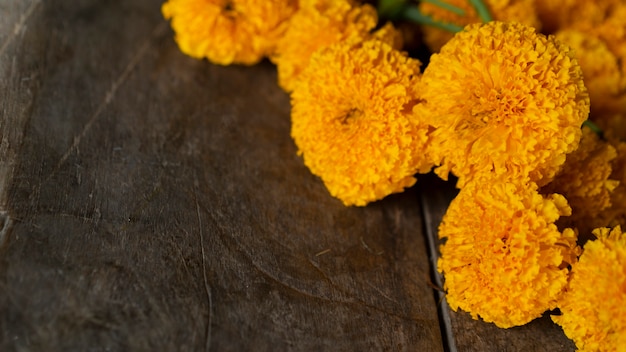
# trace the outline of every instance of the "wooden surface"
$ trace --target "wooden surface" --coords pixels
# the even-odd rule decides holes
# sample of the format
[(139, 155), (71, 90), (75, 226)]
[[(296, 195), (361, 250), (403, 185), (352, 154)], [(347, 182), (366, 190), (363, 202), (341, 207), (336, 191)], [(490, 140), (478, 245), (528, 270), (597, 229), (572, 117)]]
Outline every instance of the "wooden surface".
[(573, 345), (546, 319), (519, 329), (502, 330), (459, 314), (448, 314), (433, 288), (427, 239), (448, 203), (450, 186), (435, 182), (420, 194), (418, 187), (363, 208), (348, 208), (329, 196), (321, 182), (304, 167), (289, 136), (289, 98), (277, 87), (275, 67), (266, 62), (253, 67), (220, 67), (185, 57), (177, 50), (169, 27), (159, 14), (160, 1), (56, 0), (0, 0), (0, 351), (244, 351), (385, 350), (426, 351), (573, 351)]

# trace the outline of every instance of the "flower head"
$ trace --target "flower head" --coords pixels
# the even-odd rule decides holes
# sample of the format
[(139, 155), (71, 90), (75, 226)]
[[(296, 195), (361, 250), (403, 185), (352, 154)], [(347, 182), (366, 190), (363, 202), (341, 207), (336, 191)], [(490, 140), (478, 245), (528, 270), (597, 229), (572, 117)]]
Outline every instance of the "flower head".
[(584, 29), (591, 31), (606, 44), (606, 46), (610, 51), (618, 64), (619, 73), (610, 77), (614, 82), (610, 82), (612, 90), (608, 91), (606, 95), (599, 97), (591, 101), (599, 108), (593, 111), (599, 110), (603, 112), (613, 113), (626, 114), (626, 20), (626, 3), (622, 1), (612, 7), (606, 19), (599, 25)]
[(598, 228), (594, 232), (598, 239), (587, 242), (577, 264), (573, 265), (570, 281), (564, 294), (557, 304), (562, 314), (551, 318), (562, 327), (566, 335), (574, 341), (578, 349), (582, 351), (623, 351), (626, 345), (626, 237), (619, 226), (611, 230), (607, 228)]
[(581, 137), (580, 127), (589, 113), (589, 98), (583, 82), (581, 71), (572, 51), (552, 38), (536, 33), (533, 28), (517, 23), (492, 22), (468, 26), (445, 45), (439, 54), (434, 54), (423, 75), (420, 97), (424, 102), (415, 106), (414, 112), (425, 119), (434, 129), (429, 149), (433, 161), (442, 165), (435, 171), (445, 179), (450, 171), (459, 177), (459, 187), (473, 179), (490, 178), (503, 176), (542, 185), (551, 180), (565, 160), (565, 155), (575, 149)]
[[(569, 46), (576, 52), (576, 56), (581, 68), (590, 97), (592, 114), (593, 119), (602, 119), (606, 115), (610, 115), (618, 113), (626, 113), (626, 63), (622, 62), (626, 59), (626, 52), (620, 53), (621, 48), (626, 45), (626, 36), (620, 40), (607, 38), (610, 36), (600, 33), (599, 28), (613, 27), (613, 29), (604, 31), (608, 33), (620, 32), (616, 28), (605, 23), (600, 27), (596, 27), (589, 29), (577, 29), (571, 28), (560, 30), (555, 35), (558, 40)], [(621, 31), (626, 33), (626, 23)], [(620, 45), (615, 45), (612, 40), (617, 41)]]
[(420, 77), (420, 62), (395, 49), (387, 43), (374, 37), (362, 42), (341, 42), (318, 51), (313, 54), (307, 67), (301, 74), (292, 94), (292, 136), (307, 167), (321, 178), (332, 195), (342, 200), (344, 204), (361, 206), (384, 197), (389, 194), (399, 192), (415, 183), (415, 172), (430, 170), (431, 163), (425, 160), (422, 151), (427, 140), (428, 127), (408, 113), (417, 102), (416, 88)]
[(575, 51), (582, 70), (591, 100), (591, 114), (593, 119), (598, 121), (606, 117), (610, 117), (616, 114), (626, 114), (626, 20), (626, 3), (622, 0), (577, 1), (569, 0), (549, 0), (536, 2), (541, 15), (547, 22), (550, 27), (554, 27), (556, 37)]
[(308, 0), (301, 2), (299, 10), (295, 13), (285, 35), (279, 40), (275, 54), (271, 56), (271, 60), (277, 65), (280, 86), (287, 91), (291, 91), (298, 75), (308, 64), (309, 59), (312, 53), (319, 49), (344, 40), (363, 40), (376, 25), (378, 20), (376, 9), (370, 5), (357, 5), (351, 0)]
[(588, 26), (593, 27), (603, 22), (606, 18), (608, 13), (612, 7), (617, 5), (624, 0), (596, 0), (592, 1), (570, 0), (542, 0), (536, 2), (536, 8), (537, 14), (542, 24), (542, 28), (545, 33), (553, 33), (559, 30), (567, 28), (579, 28), (582, 26)]
[(570, 214), (570, 209), (565, 198), (557, 194), (546, 197), (540, 196), (535, 185), (520, 185), (506, 181), (494, 181), (489, 184), (473, 183), (462, 189), (450, 205), (439, 228), (439, 236), (446, 239), (441, 251), (438, 268), (444, 275), (447, 301), (453, 310), (461, 309), (470, 313), (476, 319), (479, 315), (485, 322), (494, 322), (497, 326), (506, 328), (527, 323), (546, 311), (555, 307), (557, 298), (566, 284), (568, 271), (566, 266), (574, 261), (578, 252), (575, 232), (569, 228), (560, 233), (554, 223), (560, 216)]
[(175, 34), (175, 38), (182, 52), (194, 58), (206, 58), (214, 63), (228, 65), (233, 63), (242, 64), (254, 64), (273, 51), (277, 41), (283, 34), (286, 28), (287, 21), (297, 8), (297, 0), (269, 0), (265, 1), (243, 0), (170, 0), (162, 5), (162, 13), (166, 19), (171, 19), (171, 24)]
[(583, 127), (583, 135), (579, 147), (573, 152), (569, 154), (563, 167), (552, 182), (543, 187), (542, 192), (547, 193), (558, 193), (564, 195), (572, 209), (572, 215), (559, 221), (560, 227), (573, 227), (578, 229), (580, 234), (591, 234), (591, 229), (610, 225), (599, 215), (605, 210), (611, 207), (611, 194), (618, 185), (620, 181), (610, 178), (612, 171), (612, 162), (617, 156), (615, 148), (607, 142), (602, 140), (590, 128)]
[[(486, 0), (485, 3), (489, 9), (491, 14), (495, 20), (504, 21), (514, 21), (522, 23), (532, 27), (539, 28), (540, 23), (535, 10), (535, 0)], [(480, 23), (481, 20), (473, 6), (466, 0), (446, 0), (445, 2), (465, 11), (463, 15), (458, 14), (432, 3), (424, 1), (419, 3), (419, 8), (422, 13), (431, 17), (435, 20), (440, 22), (456, 24), (462, 27), (474, 23)], [(443, 45), (453, 37), (453, 33), (445, 30), (430, 26), (423, 26), (424, 40), (432, 52), (438, 52)]]

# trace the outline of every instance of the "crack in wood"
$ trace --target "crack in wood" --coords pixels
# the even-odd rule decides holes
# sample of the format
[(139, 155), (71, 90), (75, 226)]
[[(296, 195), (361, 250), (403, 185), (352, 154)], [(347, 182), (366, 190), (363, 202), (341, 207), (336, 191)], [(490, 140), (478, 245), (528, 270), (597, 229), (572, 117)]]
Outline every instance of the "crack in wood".
[(167, 22), (163, 22), (155, 27), (150, 36), (144, 43), (135, 53), (117, 79), (114, 80), (110, 88), (105, 94), (104, 98), (91, 116), (87, 119), (87, 123), (83, 127), (80, 133), (74, 136), (72, 144), (61, 157), (53, 169), (41, 183), (45, 183), (55, 175), (73, 152), (77, 149), (83, 138), (91, 129), (94, 124), (98, 119), (106, 108), (112, 101), (115, 97), (118, 90), (125, 82), (129, 78), (131, 73), (135, 68), (151, 46), (156, 38), (163, 35), (168, 27)]
[(437, 231), (440, 219), (435, 216), (442, 207), (446, 207), (452, 197), (448, 191), (444, 200), (427, 196), (427, 187), (423, 187), (419, 193), (419, 198), (421, 205), (424, 228), (423, 232), (426, 240), (426, 249), (428, 253), (431, 270), (430, 277), (433, 288), (433, 293), (437, 308), (440, 324), (443, 345), (445, 352), (455, 352), (457, 351), (450, 314), (450, 310), (445, 300), (445, 292), (440, 289), (443, 285), (442, 277), (437, 270), (438, 253), (437, 246)]
[(0, 211), (0, 248), (2, 248), (7, 241), (9, 233), (13, 223), (12, 219), (8, 213), (8, 212), (4, 211)]
[(207, 352), (210, 350), (211, 340), (211, 330), (213, 311), (212, 297), (211, 293), (211, 289), (208, 283), (206, 267), (206, 258), (204, 246), (203, 226), (202, 226), (199, 203), (197, 198), (199, 183), (198, 179), (197, 174), (194, 174), (194, 199), (196, 207), (196, 212), (198, 224), (198, 232), (200, 243), (201, 252), (202, 258), (201, 257), (203, 279), (205, 292), (207, 297), (208, 307), (208, 317), (205, 340), (205, 351)]
[(22, 31), (25, 27), (25, 24), (32, 15), (37, 7), (41, 4), (42, 0), (35, 0), (28, 8), (25, 13), (20, 16), (20, 20), (16, 23), (13, 30), (8, 37), (0, 47), (0, 56), (4, 55), (5, 51), (6, 51), (10, 44)]

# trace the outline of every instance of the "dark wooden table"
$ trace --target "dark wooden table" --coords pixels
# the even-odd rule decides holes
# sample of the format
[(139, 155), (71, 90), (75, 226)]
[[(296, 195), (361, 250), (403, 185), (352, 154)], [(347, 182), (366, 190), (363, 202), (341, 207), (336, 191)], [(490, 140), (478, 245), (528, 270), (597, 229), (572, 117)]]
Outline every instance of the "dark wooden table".
[(186, 57), (176, 48), (170, 28), (160, 15), (160, 1), (50, 0), (0, 0), (0, 351), (284, 351), (380, 351), (572, 351), (575, 347), (547, 317), (523, 327), (505, 330), (469, 318), (467, 314), (449, 312), (432, 271), (437, 225), (454, 192), (452, 186), (427, 175), (412, 189), (363, 208), (348, 208), (329, 196), (322, 183), (305, 168), (289, 136), (289, 98), (277, 85), (275, 68), (266, 61), (254, 67), (221, 67)]

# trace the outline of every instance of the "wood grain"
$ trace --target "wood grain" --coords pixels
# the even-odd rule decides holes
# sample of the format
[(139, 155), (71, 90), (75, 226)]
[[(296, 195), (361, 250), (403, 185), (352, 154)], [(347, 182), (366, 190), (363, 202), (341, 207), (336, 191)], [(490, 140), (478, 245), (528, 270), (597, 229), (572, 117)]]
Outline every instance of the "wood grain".
[[(2, 210), (11, 223), (0, 253), (0, 350), (92, 351), (205, 350), (228, 351), (390, 350), (443, 351), (436, 304), (430, 282), (428, 258), (422, 230), (421, 209), (415, 189), (363, 208), (347, 208), (328, 195), (321, 182), (305, 169), (289, 136), (289, 99), (276, 85), (276, 71), (268, 62), (252, 67), (220, 67), (185, 57), (179, 51), (155, 1), (62, 0), (46, 2), (12, 0), (0, 8), (11, 17), (1, 23), (2, 115)], [(22, 21), (17, 35), (5, 34)]]
[(37, 90), (37, 84), (33, 77), (38, 73), (31, 69), (28, 75), (22, 69), (33, 64), (32, 59), (44, 56), (40, 47), (30, 47), (30, 39), (25, 36), (27, 26), (37, 27), (33, 14), (40, 5), (40, 1), (7, 0), (0, 3), (0, 112), (3, 116), (0, 120), (0, 246), (4, 244), (13, 222), (7, 211), (7, 187), (15, 166), (16, 154), (21, 143), (25, 123), (30, 115), (32, 106), (31, 101)]

